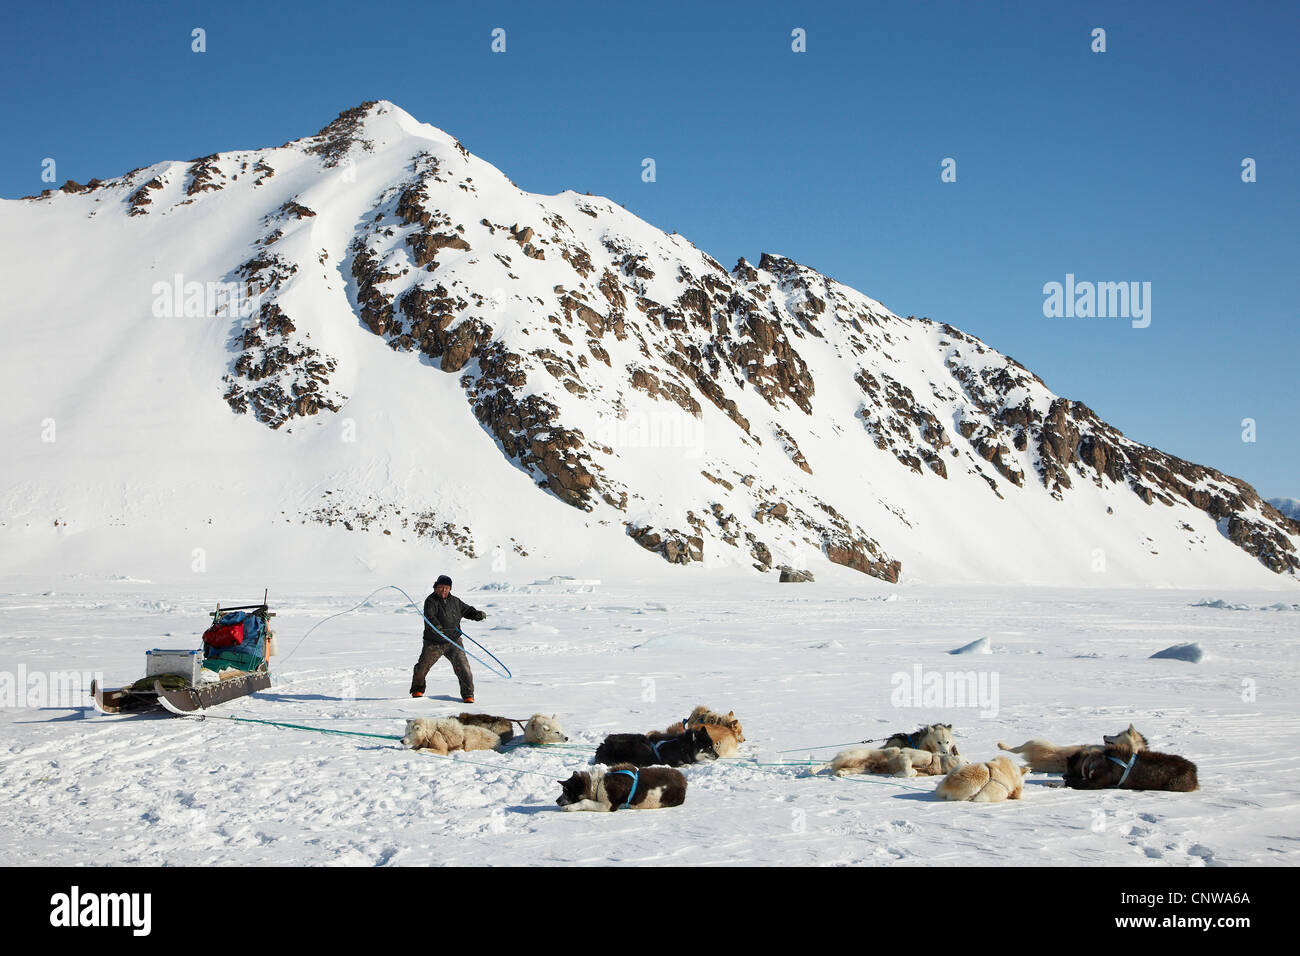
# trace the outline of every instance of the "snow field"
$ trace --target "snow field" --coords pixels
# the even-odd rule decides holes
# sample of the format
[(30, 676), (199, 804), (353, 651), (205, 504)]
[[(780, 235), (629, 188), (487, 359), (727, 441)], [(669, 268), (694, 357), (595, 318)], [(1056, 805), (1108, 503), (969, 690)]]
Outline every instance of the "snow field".
[[(400, 750), (395, 740), (331, 735), (216, 719), (96, 715), (85, 699), (0, 708), (7, 746), (0, 753), (0, 853), (8, 864), (167, 863), (320, 865), (535, 864), (1125, 864), (1224, 865), (1292, 863), (1300, 817), (1297, 795), (1297, 657), (1291, 616), (1274, 612), (1223, 614), (1186, 591), (903, 588), (872, 595), (837, 586), (641, 587), (625, 583), (581, 594), (456, 590), (490, 617), (471, 632), (511, 667), (516, 679), (506, 682), (475, 666), (479, 702), (468, 709), (455, 698), (451, 668), (439, 663), (424, 701), (404, 697), (419, 643), (419, 618), (386, 597), (318, 629), (290, 656), (301, 635), (320, 618), (354, 604), (362, 595), (292, 594), (273, 604), (280, 651), (272, 689), (223, 707), (217, 713), (400, 737), (405, 718), (473, 710), (515, 717), (557, 713), (571, 739), (569, 747), (478, 752), (446, 759)], [(1033, 736), (1063, 744), (1092, 741), (1134, 723), (1158, 750), (1182, 754), (1199, 765), (1201, 790), (1192, 794), (1069, 791), (1048, 775), (1030, 775), (1022, 801), (981, 807), (933, 801), (934, 778), (803, 778), (799, 769), (758, 764), (832, 757), (836, 746), (939, 720), (953, 723), (962, 755), (983, 761)], [(208, 601), (187, 590), (147, 591), (128, 581), (78, 581), (77, 590), (50, 594), (9, 592), (0, 597), (0, 674), (100, 671), (111, 686), (142, 675), (144, 649), (196, 644)], [(554, 805), (560, 779), (581, 768), (605, 733), (663, 728), (698, 703), (735, 712), (745, 726), (744, 758), (691, 767), (685, 807), (655, 812), (563, 813)], [(920, 667), (922, 675), (982, 674), (996, 705), (906, 706), (898, 696)], [(1191, 640), (1207, 649), (1202, 663), (1148, 659), (1158, 649)], [(948, 650), (987, 636), (992, 654), (953, 659)], [(1224, 598), (1266, 607), (1277, 592), (1233, 592)]]

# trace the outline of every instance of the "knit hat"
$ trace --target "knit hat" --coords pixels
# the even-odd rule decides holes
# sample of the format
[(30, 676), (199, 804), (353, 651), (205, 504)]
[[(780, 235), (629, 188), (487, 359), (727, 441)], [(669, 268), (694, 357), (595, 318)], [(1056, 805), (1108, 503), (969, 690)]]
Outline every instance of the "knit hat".
[(438, 577), (435, 583), (435, 587), (442, 585), (452, 586), (452, 579), (444, 574)]

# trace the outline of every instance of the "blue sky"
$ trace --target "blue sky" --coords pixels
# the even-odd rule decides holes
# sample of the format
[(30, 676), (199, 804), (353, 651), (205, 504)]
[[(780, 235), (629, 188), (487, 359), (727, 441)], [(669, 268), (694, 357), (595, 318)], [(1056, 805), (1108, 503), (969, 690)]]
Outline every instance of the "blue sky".
[[(660, 228), (680, 232), (728, 266), (766, 251), (787, 255), (879, 299), (893, 311), (945, 320), (1021, 361), (1063, 396), (1082, 401), (1134, 439), (1244, 478), (1265, 495), (1300, 496), (1300, 381), (1296, 371), (1300, 119), (1300, 5), (1292, 3), (891, 3), (610, 4), (436, 3), (9, 4), (0, 49), (7, 135), (0, 156), (0, 197), (39, 192), (42, 158), (57, 159), (59, 180), (105, 178), (164, 159), (187, 159), (221, 150), (273, 146), (314, 132), (345, 108), (380, 97), (451, 133), (526, 189), (549, 194), (568, 188), (609, 196)], [(1081, 280), (1151, 282), (1151, 324), (1137, 330), (1124, 318), (1046, 318), (1042, 286), (1069, 273)], [(206, 53), (190, 51), (194, 27), (206, 30)], [(506, 53), (491, 52), (492, 29), (506, 30)], [(656, 160), (657, 182), (640, 180), (644, 157)], [(1257, 163), (1257, 182), (1241, 182), (1244, 157)], [(806, 53), (791, 51), (793, 29), (806, 30)], [(956, 182), (941, 182), (943, 159), (956, 161)], [(1090, 50), (1097, 27), (1106, 30), (1106, 53)], [(1244, 418), (1256, 421), (1256, 442), (1242, 441)]]

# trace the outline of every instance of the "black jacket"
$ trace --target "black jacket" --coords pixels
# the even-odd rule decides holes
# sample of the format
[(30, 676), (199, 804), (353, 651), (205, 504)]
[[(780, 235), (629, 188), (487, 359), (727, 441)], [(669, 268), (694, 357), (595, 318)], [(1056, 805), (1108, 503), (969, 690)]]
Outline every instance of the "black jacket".
[[(478, 622), (487, 617), (483, 612), (463, 602), (452, 594), (442, 600), (432, 593), (426, 599), (423, 612), (425, 617), (446, 636), (458, 644), (462, 643), (458, 633), (462, 616)], [(443, 643), (443, 639), (426, 622), (423, 632), (423, 640)]]

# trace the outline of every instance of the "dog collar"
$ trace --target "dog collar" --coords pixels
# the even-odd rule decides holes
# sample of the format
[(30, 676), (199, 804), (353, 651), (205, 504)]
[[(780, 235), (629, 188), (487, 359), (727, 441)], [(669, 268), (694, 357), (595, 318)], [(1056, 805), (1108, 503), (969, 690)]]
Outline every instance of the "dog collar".
[(1132, 755), (1127, 763), (1115, 757), (1108, 755), (1108, 759), (1125, 769), (1116, 787), (1122, 787), (1136, 761), (1138, 755), (1136, 753)]
[(639, 779), (639, 771), (618, 770), (612, 772), (616, 774), (625, 774), (633, 778), (632, 786), (626, 801), (619, 809), (628, 809), (635, 794), (636, 787)]

